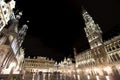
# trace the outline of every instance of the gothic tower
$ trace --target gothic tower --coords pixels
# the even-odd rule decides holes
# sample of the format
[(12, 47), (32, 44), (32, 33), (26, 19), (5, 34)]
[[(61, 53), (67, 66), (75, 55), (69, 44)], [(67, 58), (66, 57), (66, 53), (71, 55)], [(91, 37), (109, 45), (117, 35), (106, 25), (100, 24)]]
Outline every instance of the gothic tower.
[(89, 44), (91, 49), (91, 54), (92, 52), (95, 62), (96, 60), (95, 64), (102, 64), (106, 62), (106, 56), (107, 56), (105, 51), (102, 39), (102, 32), (98, 24), (96, 24), (92, 18), (84, 8), (83, 15), (83, 19), (84, 17), (86, 27), (84, 28), (86, 35), (88, 39)]
[(102, 32), (98, 24), (95, 24), (94, 20), (92, 18), (84, 8), (83, 13), (83, 19), (84, 17), (86, 27), (84, 29), (89, 42), (90, 48), (92, 49), (99, 46), (103, 44), (102, 37)]

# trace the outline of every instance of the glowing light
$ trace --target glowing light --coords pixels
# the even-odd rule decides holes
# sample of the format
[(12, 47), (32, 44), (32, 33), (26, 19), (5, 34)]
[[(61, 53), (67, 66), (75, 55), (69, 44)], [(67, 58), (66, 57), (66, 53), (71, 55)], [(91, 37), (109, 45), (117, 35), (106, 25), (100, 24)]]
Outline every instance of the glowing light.
[(120, 67), (119, 68), (120, 70)]
[(80, 80), (80, 75), (77, 75), (78, 79), (79, 80)]
[(86, 72), (90, 71), (88, 70), (90, 69), (86, 69)]
[(75, 79), (75, 74), (74, 77)]
[(19, 15), (22, 15), (22, 12), (19, 12)]
[(12, 62), (9, 67), (10, 70), (13, 66), (14, 68), (16, 64), (15, 63), (15, 62)]
[(29, 23), (29, 20), (27, 20), (27, 23)]
[(106, 80), (110, 80), (110, 77), (109, 76), (105, 76), (106, 78)]
[(81, 70), (77, 70), (78, 74), (80, 71)]
[(99, 80), (100, 80), (99, 76), (96, 76), (96, 79)]
[(112, 72), (111, 71), (111, 67), (107, 66), (108, 67), (104, 68), (104, 72), (105, 71), (108, 73)]
[(90, 75), (87, 75), (87, 78), (90, 79)]

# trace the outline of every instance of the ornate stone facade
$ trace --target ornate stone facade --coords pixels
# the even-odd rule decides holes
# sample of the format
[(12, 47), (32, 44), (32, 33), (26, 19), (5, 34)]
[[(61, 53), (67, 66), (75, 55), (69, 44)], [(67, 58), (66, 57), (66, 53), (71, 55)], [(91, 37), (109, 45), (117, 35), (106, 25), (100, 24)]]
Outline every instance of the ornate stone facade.
[(55, 65), (55, 61), (51, 59), (52, 60), (50, 60), (45, 57), (39, 57), (39, 55), (36, 59), (35, 57), (33, 58), (29, 58), (31, 57), (25, 58), (24, 62), (23, 66), (24, 64), (24, 70), (30, 72), (41, 72), (39, 71), (44, 72), (49, 72), (54, 70), (55, 66), (53, 65)]
[(9, 20), (10, 20), (12, 16), (14, 16), (13, 10), (15, 7), (15, 2), (16, 1), (12, 0), (7, 3), (3, 0), (0, 0), (0, 31), (7, 25)]
[[(13, 9), (15, 6), (15, 2), (16, 1), (12, 0), (6, 3), (4, 0), (1, 0), (0, 3), (0, 12), (1, 10), (0, 15), (1, 15), (0, 18), (0, 23), (1, 21), (0, 26), (0, 60), (1, 58), (0, 65), (0, 74), (20, 74), (21, 68), (22, 70), (22, 65), (24, 58), (24, 51), (22, 47), (22, 45), (24, 38), (26, 34), (27, 29), (28, 29), (27, 25), (23, 25), (22, 28), (18, 29), (19, 21), (20, 17), (21, 19), (22, 14), (20, 11), (19, 14), (15, 15), (14, 14)], [(4, 24), (3, 26), (2, 24), (2, 20)]]
[(64, 60), (59, 63), (58, 66), (57, 70), (60, 72), (69, 72), (69, 71), (74, 69), (74, 65), (72, 61), (72, 58), (64, 58)]
[[(84, 73), (84, 75), (88, 75), (90, 77), (91, 73), (93, 75), (101, 75), (99, 76), (114, 74), (117, 73), (112, 70), (117, 70), (119, 74), (120, 73), (120, 69), (119, 71), (120, 65), (116, 63), (120, 62), (119, 61), (120, 59), (120, 35), (112, 38), (113, 39), (111, 39), (107, 41), (103, 41), (102, 38), (102, 31), (99, 26), (99, 25), (95, 23), (91, 16), (89, 15), (87, 11), (84, 10), (83, 13), (83, 19), (84, 17), (86, 27), (84, 28), (86, 35), (87, 39), (88, 37), (89, 46), (90, 44), (90, 49), (88, 49), (75, 55), (76, 66), (77, 68), (78, 73), (82, 73), (80, 72), (83, 71), (82, 75), (82, 77)], [(74, 53), (76, 54), (76, 52), (74, 48)]]

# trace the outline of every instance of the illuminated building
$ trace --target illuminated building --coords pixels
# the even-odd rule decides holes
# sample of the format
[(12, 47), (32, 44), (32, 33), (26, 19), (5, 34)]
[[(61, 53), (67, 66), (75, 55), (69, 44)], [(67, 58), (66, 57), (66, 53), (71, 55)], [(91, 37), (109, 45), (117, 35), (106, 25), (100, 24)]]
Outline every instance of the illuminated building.
[[(75, 57), (76, 65), (78, 73), (79, 74), (81, 73), (82, 76), (85, 75), (89, 78), (91, 78), (91, 74), (92, 75), (96, 76), (96, 79), (99, 80), (98, 78), (100, 78), (102, 76), (112, 75), (112, 73), (115, 77), (115, 73), (119, 74), (120, 72), (119, 67), (120, 69), (120, 64), (119, 66), (118, 62), (120, 59), (120, 36), (117, 36), (107, 41), (103, 41), (102, 38), (102, 32), (98, 24), (96, 24), (92, 18), (88, 13), (88, 12), (84, 10), (83, 13), (83, 19), (84, 17), (86, 27), (84, 28), (86, 35), (87, 39), (88, 37), (89, 46), (90, 44), (90, 49), (88, 49), (84, 51), (77, 54), (76, 55), (76, 50), (74, 48)], [(118, 72), (115, 71), (117, 70)], [(108, 78), (107, 80), (109, 80)], [(93, 80), (93, 77), (92, 78)]]
[(51, 59), (52, 60), (50, 60), (45, 57), (41, 57), (37, 56), (37, 58), (33, 57), (35, 58), (30, 58), (30, 55), (29, 57), (24, 59), (24, 65), (23, 63), (24, 67), (24, 70), (30, 72), (51, 72), (55, 69), (54, 68), (55, 61)]
[[(67, 70), (72, 70), (70, 69), (74, 68), (74, 65), (71, 58), (63, 58), (65, 59), (58, 64), (58, 69), (60, 72), (67, 72), (67, 71), (70, 72)], [(65, 71), (65, 70), (66, 70), (66, 71)]]
[(13, 63), (14, 63), (14, 66), (16, 70), (20, 69), (21, 62), (23, 62), (24, 56), (24, 51), (21, 46), (22, 43), (25, 35), (26, 33), (27, 26), (25, 25), (23, 25), (23, 26), (17, 33), (15, 27), (17, 26), (11, 25), (12, 26), (8, 25), (10, 27), (7, 29), (5, 28), (2, 30), (0, 35), (1, 35), (0, 41), (1, 43), (0, 47), (2, 52), (3, 50), (4, 52), (0, 54), (0, 55), (3, 60), (1, 63), (1, 67), (2, 69), (1, 74), (9, 74), (13, 67), (13, 64), (11, 68), (10, 64)]
[(7, 23), (8, 25), (8, 22), (13, 15), (14, 15), (13, 10), (15, 7), (15, 2), (16, 1), (12, 0), (11, 1), (7, 3), (3, 0), (0, 0), (0, 32), (6, 25)]
[(60, 72), (61, 73), (60, 78), (61, 79), (62, 78), (66, 80), (77, 80), (76, 77), (77, 73), (76, 75), (76, 70), (75, 63), (73, 63), (73, 60), (75, 59), (69, 58), (63, 58), (65, 59), (58, 64), (57, 72)]
[(57, 72), (58, 71), (62, 73), (72, 73), (70, 72), (74, 71), (74, 63), (73, 63), (71, 58), (64, 58), (64, 60), (59, 63), (58, 66)]
[[(1, 58), (0, 65), (0, 78), (1, 76), (1, 75), (6, 74), (12, 75), (13, 74), (20, 74), (20, 73), (22, 69), (22, 65), (24, 58), (24, 51), (22, 47), (22, 45), (24, 38), (26, 34), (27, 29), (28, 29), (27, 25), (23, 25), (22, 28), (18, 28), (19, 22), (20, 17), (21, 19), (22, 13), (20, 12), (15, 16), (13, 11), (12, 11), (15, 6), (15, 1), (13, 0), (9, 1), (11, 2), (5, 3), (4, 0), (1, 0), (0, 3), (1, 4), (0, 7), (1, 12), (0, 15), (1, 15), (0, 18), (1, 22), (0, 25), (0, 60)], [(3, 24), (5, 25), (2, 25)]]

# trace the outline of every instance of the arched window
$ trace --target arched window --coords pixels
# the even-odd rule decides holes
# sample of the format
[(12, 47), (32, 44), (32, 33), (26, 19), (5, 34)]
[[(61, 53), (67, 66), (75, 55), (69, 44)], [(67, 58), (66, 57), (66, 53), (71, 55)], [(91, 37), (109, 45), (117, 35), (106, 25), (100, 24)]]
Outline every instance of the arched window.
[(117, 43), (116, 46), (117, 49), (120, 48), (120, 47)]
[(115, 55), (112, 55), (112, 56), (115, 62), (116, 61), (118, 60), (116, 58)]
[(118, 54), (117, 53), (115, 54), (118, 60), (120, 60), (120, 58)]
[(112, 46), (112, 50), (115, 50), (115, 46)]

